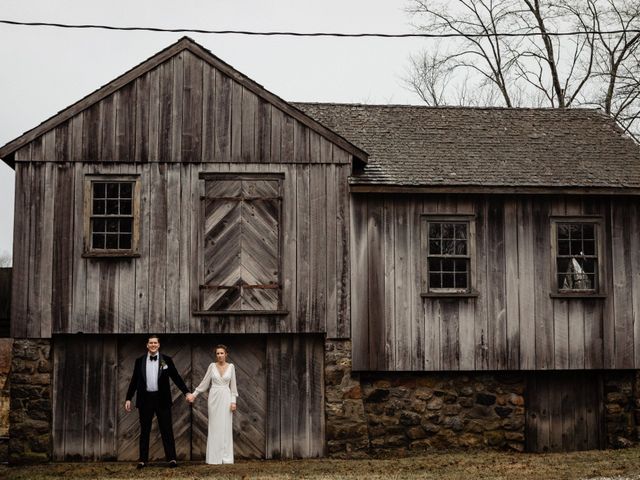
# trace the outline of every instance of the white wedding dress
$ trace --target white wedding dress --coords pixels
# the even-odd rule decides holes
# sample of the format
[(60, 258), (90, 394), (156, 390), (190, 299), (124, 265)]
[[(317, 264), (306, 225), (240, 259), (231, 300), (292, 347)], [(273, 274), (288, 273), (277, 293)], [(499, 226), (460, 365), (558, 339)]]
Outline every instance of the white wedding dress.
[(215, 363), (211, 363), (201, 383), (194, 391), (195, 396), (208, 390), (208, 429), (206, 459), (206, 464), (234, 464), (232, 429), (233, 415), (230, 409), (230, 404), (235, 403), (238, 395), (236, 382), (235, 369), (233, 363), (228, 365), (222, 377)]

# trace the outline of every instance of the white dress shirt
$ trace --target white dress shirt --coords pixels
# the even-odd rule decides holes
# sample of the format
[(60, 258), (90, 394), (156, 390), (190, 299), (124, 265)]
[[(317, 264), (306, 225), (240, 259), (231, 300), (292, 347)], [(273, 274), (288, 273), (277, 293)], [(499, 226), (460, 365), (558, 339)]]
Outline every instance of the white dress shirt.
[(146, 388), (148, 392), (158, 392), (158, 378), (159, 370), (160, 358), (159, 351), (157, 354), (156, 352), (157, 358), (155, 361), (151, 361), (150, 358), (151, 354), (148, 353), (146, 357)]

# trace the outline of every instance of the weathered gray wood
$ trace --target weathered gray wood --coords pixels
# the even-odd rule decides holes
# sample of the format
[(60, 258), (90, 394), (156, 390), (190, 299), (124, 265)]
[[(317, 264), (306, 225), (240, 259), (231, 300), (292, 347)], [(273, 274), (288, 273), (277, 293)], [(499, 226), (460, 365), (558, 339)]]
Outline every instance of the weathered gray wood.
[(328, 201), (326, 187), (327, 169), (322, 165), (313, 165), (310, 169), (309, 189), (310, 193), (309, 204), (310, 214), (309, 237), (310, 279), (310, 321), (305, 330), (315, 332), (326, 332), (327, 288), (326, 282), (327, 270), (327, 233), (328, 227), (326, 213)]
[[(149, 71), (149, 110), (148, 133), (148, 141), (149, 161), (160, 161), (162, 152), (166, 151), (166, 146), (161, 149), (160, 139), (168, 134), (160, 129), (166, 127), (167, 121), (166, 105), (161, 108), (161, 91), (160, 82), (166, 80), (166, 75), (163, 68), (160, 67)], [(166, 96), (162, 101), (166, 101)], [(145, 133), (142, 133), (143, 138)]]
[(243, 86), (232, 81), (231, 88), (231, 120), (230, 129), (231, 127), (230, 145), (231, 161), (235, 163), (243, 163), (242, 154), (242, 106)]
[[(171, 117), (170, 122), (171, 128), (170, 132), (171, 138), (171, 156), (165, 161), (174, 162), (182, 162), (182, 144), (183, 130), (185, 126), (183, 122), (184, 78), (184, 68), (185, 59), (189, 54), (189, 52), (181, 52), (172, 58), (173, 68), (172, 90), (171, 95), (172, 100), (171, 109)], [(199, 104), (200, 112), (202, 107)]]
[(115, 116), (116, 120), (115, 127), (115, 142), (114, 161), (127, 162), (134, 162), (136, 153), (136, 106), (138, 103), (136, 95), (136, 85), (132, 83), (125, 86), (117, 92), (115, 99)]
[(48, 300), (46, 290), (43, 290), (46, 275), (51, 273), (42, 269), (47, 264), (44, 260), (47, 253), (42, 251), (45, 237), (45, 226), (44, 209), (49, 200), (45, 198), (46, 165), (42, 163), (37, 163), (32, 165), (31, 169), (30, 196), (29, 221), (30, 222), (29, 281), (27, 319), (27, 335), (32, 338), (39, 338), (42, 333), (42, 321), (45, 313), (42, 309), (43, 304)]
[(260, 161), (257, 156), (256, 143), (256, 134), (258, 119), (258, 99), (253, 93), (246, 89), (242, 89), (241, 120), (241, 159), (246, 163)]
[(510, 369), (518, 369), (520, 364), (520, 312), (518, 278), (519, 274), (518, 269), (518, 204), (516, 200), (509, 199), (504, 201), (504, 253), (506, 262), (505, 283), (506, 325), (506, 367)]
[(166, 182), (167, 194), (167, 206), (166, 257), (165, 312), (164, 325), (167, 332), (175, 333), (181, 332), (180, 323), (180, 296), (181, 290), (180, 277), (181, 267), (180, 260), (181, 224), (182, 210), (180, 206), (180, 184), (181, 178), (180, 165), (169, 165), (167, 169), (167, 178)]
[(230, 161), (231, 157), (231, 138), (232, 100), (232, 83), (230, 78), (218, 72), (215, 72), (215, 98), (214, 129), (215, 135), (214, 140), (214, 159), (221, 162)]
[[(184, 57), (184, 68), (182, 102), (181, 155), (182, 162), (198, 162), (203, 159), (202, 144), (205, 138), (203, 132), (204, 105), (203, 98), (203, 63), (190, 53), (185, 52)], [(212, 78), (207, 75), (207, 79)], [(210, 119), (211, 111), (208, 117)]]
[(167, 261), (167, 183), (166, 164), (152, 164), (150, 180), (151, 188), (149, 213), (150, 219), (150, 238), (149, 251), (153, 253), (155, 260), (149, 262), (149, 326), (152, 332), (164, 332), (166, 327), (165, 318), (165, 308)]
[(611, 257), (613, 265), (612, 277), (613, 287), (612, 294), (614, 298), (615, 338), (615, 368), (633, 368), (635, 356), (634, 351), (633, 303), (632, 292), (633, 287), (631, 265), (631, 251), (639, 246), (632, 246), (631, 231), (631, 210), (628, 202), (623, 201), (611, 208), (612, 214), (611, 224), (612, 230)]
[(475, 303), (475, 370), (485, 370), (489, 369), (489, 360), (491, 353), (489, 350), (489, 339), (488, 302), (488, 277), (487, 273), (488, 267), (487, 262), (488, 240), (487, 205), (485, 202), (479, 202), (476, 212), (476, 249), (478, 253), (475, 263), (476, 271), (476, 282), (478, 294)]
[(612, 231), (614, 227), (612, 210), (614, 205), (609, 201), (604, 201), (599, 210), (604, 214), (604, 240), (606, 248), (605, 252), (604, 265), (605, 278), (607, 283), (606, 290), (608, 294), (604, 301), (603, 310), (603, 368), (616, 368), (616, 357), (615, 340), (616, 332), (615, 325), (616, 321), (615, 296), (616, 288), (614, 284), (614, 262), (613, 258), (615, 250)]
[(368, 201), (367, 243), (368, 259), (368, 290), (369, 294), (368, 309), (368, 331), (369, 351), (368, 368), (374, 370), (384, 369), (385, 360), (384, 351), (385, 340), (384, 315), (385, 310), (384, 275), (385, 256), (383, 232), (383, 202), (381, 198), (375, 198)]
[(310, 174), (309, 166), (302, 165), (297, 168), (296, 201), (296, 235), (297, 239), (296, 246), (296, 287), (297, 295), (295, 311), (297, 326), (297, 331), (303, 331), (310, 320), (310, 297), (308, 293), (310, 289), (310, 202), (309, 176)]
[(107, 97), (101, 103), (100, 114), (99, 118), (101, 137), (92, 140), (98, 142), (99, 159), (103, 162), (114, 162), (116, 155), (115, 139), (116, 131), (116, 108), (114, 104), (116, 102), (115, 97), (120, 95), (120, 90)]
[[(151, 97), (151, 105), (152, 113), (156, 114), (158, 119), (157, 125), (158, 156), (156, 161), (169, 162), (179, 160), (174, 157), (177, 150), (173, 144), (178, 133), (177, 128), (174, 128), (173, 122), (179, 118), (181, 123), (181, 116), (177, 117), (174, 106), (176, 89), (175, 85), (174, 68), (176, 62), (173, 59), (159, 66), (158, 81), (157, 92), (155, 85), (152, 84)], [(152, 120), (150, 131), (150, 142), (156, 137), (154, 129), (156, 124)]]
[(280, 444), (281, 404), (280, 399), (282, 368), (280, 350), (280, 338), (276, 336), (270, 335), (266, 337), (266, 361), (265, 368), (268, 373), (267, 378), (267, 406), (265, 459), (275, 459), (280, 458), (281, 445)]
[(179, 275), (178, 279), (179, 303), (178, 314), (179, 318), (177, 331), (181, 333), (189, 333), (191, 316), (191, 301), (190, 297), (191, 283), (192, 258), (191, 243), (192, 222), (196, 222), (197, 218), (192, 218), (193, 211), (191, 207), (191, 167), (183, 164), (180, 168), (180, 206), (179, 213), (180, 217), (179, 232)]
[(149, 161), (149, 143), (150, 99), (150, 81), (151, 73), (146, 73), (135, 81), (135, 96), (136, 100), (135, 107), (135, 140), (133, 144), (134, 150), (134, 157), (135, 161), (145, 163)]
[(351, 201), (351, 235), (350, 242), (352, 280), (351, 288), (359, 293), (351, 297), (352, 339), (352, 361), (354, 370), (368, 369), (369, 351), (368, 338), (369, 334), (368, 321), (368, 268), (367, 245), (368, 240), (367, 233), (367, 204), (366, 199), (359, 196), (352, 196)]
[(388, 199), (384, 199), (383, 206), (383, 212), (381, 233), (382, 239), (382, 249), (384, 253), (383, 259), (380, 266), (384, 275), (382, 304), (384, 308), (380, 315), (382, 332), (380, 334), (380, 339), (383, 343), (377, 355), (381, 358), (378, 369), (383, 370), (389, 369), (389, 366), (394, 367), (396, 363), (396, 347), (395, 326), (396, 322), (395, 313), (395, 288), (391, 288), (385, 283), (390, 279), (395, 278), (395, 217), (394, 202)]
[[(257, 120), (255, 134), (256, 149), (255, 156), (259, 162), (266, 163), (271, 163), (271, 141), (272, 105), (262, 99), (258, 98), (258, 107)], [(276, 138), (279, 145), (280, 138)]]
[(549, 205), (541, 199), (533, 208), (534, 240), (535, 256), (543, 260), (535, 262), (535, 288), (536, 294), (535, 301), (536, 323), (535, 341), (536, 349), (536, 369), (549, 369), (554, 367), (553, 326), (553, 313), (549, 297), (551, 289), (550, 261), (543, 261), (550, 258), (550, 246)]
[[(13, 268), (11, 298), (11, 336), (15, 338), (23, 338), (27, 336), (28, 303), (29, 279), (30, 275), (29, 262), (30, 222), (15, 221), (13, 236)], [(31, 190), (27, 187), (30, 183), (30, 165), (17, 163), (15, 169), (15, 187), (14, 208), (16, 212), (27, 212), (29, 208)]]
[[(337, 206), (336, 227), (337, 231), (336, 276), (337, 290), (336, 294), (338, 303), (337, 308), (337, 315), (338, 335), (342, 338), (349, 338), (351, 334), (351, 314), (350, 303), (351, 299), (350, 276), (351, 268), (350, 257), (352, 250), (349, 249), (351, 234), (349, 215), (349, 201), (348, 178), (350, 170), (350, 164), (337, 167)], [(338, 149), (334, 149), (334, 161), (338, 162), (340, 158)]]
[(326, 330), (328, 338), (338, 338), (338, 284), (340, 280), (337, 277), (337, 253), (338, 249), (337, 204), (336, 197), (338, 194), (336, 171), (335, 165), (331, 164), (327, 165), (326, 176), (326, 272)]
[(536, 258), (534, 252), (534, 237), (532, 199), (523, 199), (518, 205), (518, 284), (519, 306), (518, 316), (519, 320), (520, 350), (519, 366), (522, 370), (535, 368), (535, 288), (535, 271), (532, 267)]
[[(412, 288), (410, 275), (411, 270), (410, 261), (411, 236), (410, 231), (413, 213), (411, 200), (402, 199), (397, 206), (395, 214), (395, 241), (396, 249), (394, 253), (397, 274), (395, 284), (395, 350), (396, 368), (400, 370), (410, 370), (412, 361), (411, 324), (412, 299), (411, 294)], [(352, 284), (354, 298), (358, 298), (361, 291), (356, 284)], [(362, 242), (359, 232), (353, 229), (352, 230), (356, 242)], [(356, 310), (352, 310), (352, 315), (355, 321)], [(352, 256), (359, 253), (352, 249)], [(353, 336), (357, 335), (353, 331)], [(426, 335), (434, 334), (432, 332)]]

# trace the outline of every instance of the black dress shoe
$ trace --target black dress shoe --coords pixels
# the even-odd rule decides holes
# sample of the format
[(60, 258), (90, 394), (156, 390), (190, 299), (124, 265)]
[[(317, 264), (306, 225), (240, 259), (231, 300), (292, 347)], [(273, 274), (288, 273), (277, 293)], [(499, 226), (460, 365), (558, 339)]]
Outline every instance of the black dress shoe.
[(141, 469), (145, 467), (146, 466), (144, 462), (139, 462), (136, 467), (137, 469)]
[(179, 465), (177, 465), (177, 461), (175, 460), (171, 460), (168, 465), (170, 469), (171, 468), (175, 468)]

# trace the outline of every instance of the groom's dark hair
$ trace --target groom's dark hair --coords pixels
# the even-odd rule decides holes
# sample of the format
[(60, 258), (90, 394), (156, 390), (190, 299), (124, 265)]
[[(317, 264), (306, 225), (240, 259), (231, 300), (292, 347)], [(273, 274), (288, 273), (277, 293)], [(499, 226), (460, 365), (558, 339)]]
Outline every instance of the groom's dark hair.
[(158, 335), (154, 334), (150, 334), (147, 339), (147, 343), (150, 339), (154, 338), (158, 340), (159, 343), (160, 341), (160, 337)]

